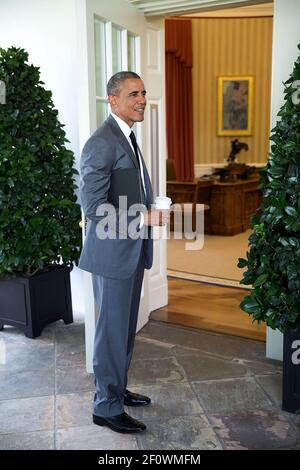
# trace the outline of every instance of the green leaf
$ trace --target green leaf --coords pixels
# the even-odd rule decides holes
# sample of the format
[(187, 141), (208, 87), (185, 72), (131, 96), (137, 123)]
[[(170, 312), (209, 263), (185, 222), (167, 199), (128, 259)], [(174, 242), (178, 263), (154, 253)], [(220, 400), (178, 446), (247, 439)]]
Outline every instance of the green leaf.
[(296, 246), (298, 245), (298, 240), (295, 238), (289, 237), (289, 244), (295, 247)]
[(269, 299), (269, 303), (273, 306), (277, 306), (281, 304), (281, 302), (279, 298), (274, 296), (271, 296)]
[(249, 313), (254, 314), (259, 312), (260, 308), (259, 304), (255, 301), (252, 296), (246, 296), (240, 305), (241, 309)]
[(295, 218), (299, 215), (298, 214), (295, 208), (290, 206), (286, 206), (288, 207), (284, 207), (286, 208), (284, 209), (287, 214)]
[(238, 260), (238, 265), (236, 265), (240, 268), (243, 268), (247, 266), (248, 262), (246, 259), (240, 258)]
[(30, 224), (35, 228), (43, 223), (43, 218), (39, 217), (34, 217), (30, 219)]
[(269, 276), (269, 274), (267, 273), (263, 274), (261, 274), (256, 280), (253, 285), (254, 287), (258, 287), (264, 284), (268, 278)]
[(289, 246), (289, 242), (283, 238), (281, 236), (278, 240), (283, 246), (287, 247)]

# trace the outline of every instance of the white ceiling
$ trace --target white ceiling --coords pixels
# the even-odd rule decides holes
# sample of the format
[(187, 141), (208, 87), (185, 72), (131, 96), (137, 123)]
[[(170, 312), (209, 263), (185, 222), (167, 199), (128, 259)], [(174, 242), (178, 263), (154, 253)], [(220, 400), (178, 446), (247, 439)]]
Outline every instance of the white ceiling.
[(170, 16), (194, 13), (202, 11), (208, 11), (220, 9), (237, 7), (256, 4), (265, 3), (267, 0), (129, 0), (131, 4), (132, 4), (143, 12), (147, 16)]

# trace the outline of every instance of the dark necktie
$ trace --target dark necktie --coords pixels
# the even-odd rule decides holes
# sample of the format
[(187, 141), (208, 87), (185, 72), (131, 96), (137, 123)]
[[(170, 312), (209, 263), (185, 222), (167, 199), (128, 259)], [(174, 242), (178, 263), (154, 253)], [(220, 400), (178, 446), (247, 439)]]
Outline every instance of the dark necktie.
[[(142, 169), (141, 169), (139, 156), (137, 143), (135, 135), (133, 131), (132, 130), (129, 136), (129, 137), (132, 143), (137, 161), (138, 162), (138, 166), (141, 174)], [(143, 204), (147, 205), (146, 201), (146, 197), (145, 190), (142, 184), (141, 183), (141, 187), (143, 187), (142, 192), (143, 199)]]
[(135, 135), (133, 131), (132, 130), (129, 136), (129, 137), (132, 143), (134, 150), (138, 165), (140, 170), (141, 170), (140, 165), (138, 150), (138, 148), (137, 143)]

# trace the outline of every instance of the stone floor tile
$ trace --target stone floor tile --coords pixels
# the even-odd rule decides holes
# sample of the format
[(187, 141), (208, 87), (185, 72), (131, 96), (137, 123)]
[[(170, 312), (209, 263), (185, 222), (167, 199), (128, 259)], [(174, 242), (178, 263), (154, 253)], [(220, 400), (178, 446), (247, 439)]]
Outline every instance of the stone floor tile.
[(84, 323), (73, 323), (69, 325), (65, 325), (62, 321), (59, 327), (58, 324), (55, 331), (56, 343), (56, 363), (57, 367), (66, 367), (84, 364), (86, 360), (85, 353), (85, 336)]
[(256, 383), (254, 379), (249, 377), (250, 378), (242, 378), (206, 381), (200, 382), (192, 382), (192, 386), (201, 403), (206, 410), (210, 412), (225, 411), (262, 408), (272, 406), (272, 403), (267, 396)]
[(166, 345), (165, 343), (141, 337), (137, 337), (135, 342), (134, 351), (134, 358), (137, 359), (142, 359), (140, 360), (146, 359), (150, 357), (154, 359), (159, 358), (170, 357), (173, 355), (172, 352), (173, 345)]
[(171, 357), (172, 358), (152, 359), (148, 359), (143, 361), (139, 360), (133, 360), (128, 373), (128, 384), (129, 386), (140, 384), (146, 385), (151, 383), (168, 382), (181, 382), (187, 380), (182, 369), (178, 364), (175, 358)]
[(55, 322), (44, 327), (41, 333), (41, 335), (35, 338), (30, 338), (26, 337), (23, 331), (17, 328), (8, 325), (4, 325), (4, 329), (0, 333), (0, 337), (4, 342), (9, 343), (13, 343), (21, 345), (34, 345), (38, 346), (48, 344), (54, 344), (55, 339), (54, 341)]
[(71, 426), (81, 426), (88, 425), (92, 423), (92, 402), (94, 394), (93, 392), (83, 392), (79, 393), (76, 393), (56, 396), (55, 411), (55, 418), (56, 428), (65, 428)]
[(85, 353), (85, 347), (84, 349), (85, 339), (85, 335), (84, 324), (77, 324), (73, 323), (64, 327), (57, 327), (55, 331), (56, 349), (56, 360), (59, 365), (65, 365), (58, 362), (63, 360), (63, 358), (68, 358), (68, 356), (73, 356), (79, 353), (82, 361), (82, 353)]
[(77, 352), (82, 351), (84, 344), (85, 337), (84, 328), (84, 324), (78, 323), (72, 323), (69, 325), (60, 325), (62, 326), (55, 329), (55, 338), (56, 344), (57, 354), (67, 353), (67, 355), (70, 351)]
[(51, 366), (42, 370), (12, 371), (0, 372), (0, 400), (18, 398), (53, 395), (54, 393), (54, 368), (52, 364)]
[(256, 380), (262, 387), (271, 398), (275, 404), (280, 405), (281, 405), (282, 401), (282, 377), (281, 373), (276, 375), (258, 376), (256, 376)]
[(282, 373), (282, 363), (281, 361), (277, 361), (265, 358), (262, 358), (258, 361), (252, 361), (242, 360), (238, 362), (240, 362), (246, 366), (249, 370), (251, 374), (257, 375), (272, 374), (278, 374)]
[(0, 372), (5, 371), (9, 371), (13, 373), (17, 371), (40, 370), (48, 369), (54, 365), (54, 344), (43, 344), (37, 345), (32, 339), (32, 343), (21, 344), (14, 342), (5, 342), (0, 336)]
[(212, 450), (221, 449), (221, 444), (212, 428), (207, 423), (207, 419), (202, 415), (197, 416), (164, 418), (163, 420), (154, 420), (147, 423), (147, 428), (146, 432), (137, 437), (140, 449), (149, 450), (170, 450), (174, 449), (179, 450), (204, 450), (208, 449)]
[(136, 439), (133, 435), (120, 434), (113, 431), (108, 428), (98, 426), (93, 424), (89, 426), (85, 426), (60, 429), (56, 431), (56, 449), (61, 450), (134, 450), (138, 450)]
[(204, 412), (203, 411), (193, 391), (188, 383), (162, 383), (157, 385), (151, 385), (139, 387), (131, 387), (130, 391), (144, 394), (151, 398), (151, 404), (146, 406), (136, 407), (127, 407), (128, 413), (132, 416), (138, 419), (145, 419), (145, 420), (153, 418), (170, 417), (197, 415)]
[(86, 362), (86, 358), (84, 349), (82, 347), (82, 349), (78, 351), (70, 350), (68, 352), (58, 353), (56, 355), (56, 366), (59, 367), (71, 367), (79, 365), (79, 366), (84, 365), (85, 367)]
[(278, 409), (272, 410), (242, 410), (227, 414), (219, 414), (211, 415), (210, 419), (214, 429), (224, 445), (225, 449), (240, 450), (244, 449), (255, 450), (262, 450), (282, 448), (294, 448), (299, 442), (299, 437), (284, 415)]
[(54, 450), (54, 431), (37, 431), (35, 432), (29, 432), (13, 434), (0, 434), (0, 449), (3, 450)]
[(265, 358), (265, 343), (257, 341), (243, 339), (227, 335), (223, 335), (215, 333), (210, 333), (195, 329), (171, 325), (167, 325), (162, 322), (150, 321), (139, 333), (139, 335), (154, 339), (181, 347), (193, 348), (203, 352), (209, 353), (220, 357), (229, 359), (238, 358), (243, 358), (249, 360), (259, 360)]
[(85, 363), (81, 363), (75, 366), (65, 367), (57, 367), (56, 374), (56, 393), (59, 394), (72, 393), (82, 391), (87, 391), (95, 389), (94, 380), (94, 375), (87, 373)]
[(30, 431), (47, 430), (53, 429), (54, 425), (54, 399), (53, 395), (48, 397), (39, 397), (5, 400), (0, 401), (0, 434), (17, 433), (22, 433)]
[(240, 377), (249, 375), (248, 369), (244, 365), (236, 363), (235, 361), (223, 360), (199, 353), (192, 353), (187, 351), (185, 355), (177, 355), (176, 357), (177, 361), (183, 368), (188, 379), (192, 381), (195, 380), (199, 381), (203, 380), (218, 379), (234, 377)]
[(291, 422), (293, 426), (296, 431), (299, 438), (299, 448), (300, 446), (300, 413), (291, 413), (282, 411), (283, 414), (289, 422)]

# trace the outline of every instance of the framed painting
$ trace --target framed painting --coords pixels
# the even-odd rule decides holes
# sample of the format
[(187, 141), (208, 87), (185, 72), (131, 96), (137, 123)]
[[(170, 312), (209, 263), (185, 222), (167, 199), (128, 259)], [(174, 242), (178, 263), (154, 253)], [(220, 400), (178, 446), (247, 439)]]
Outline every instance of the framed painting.
[(253, 76), (218, 76), (218, 136), (249, 136), (252, 132), (252, 118), (253, 96)]

